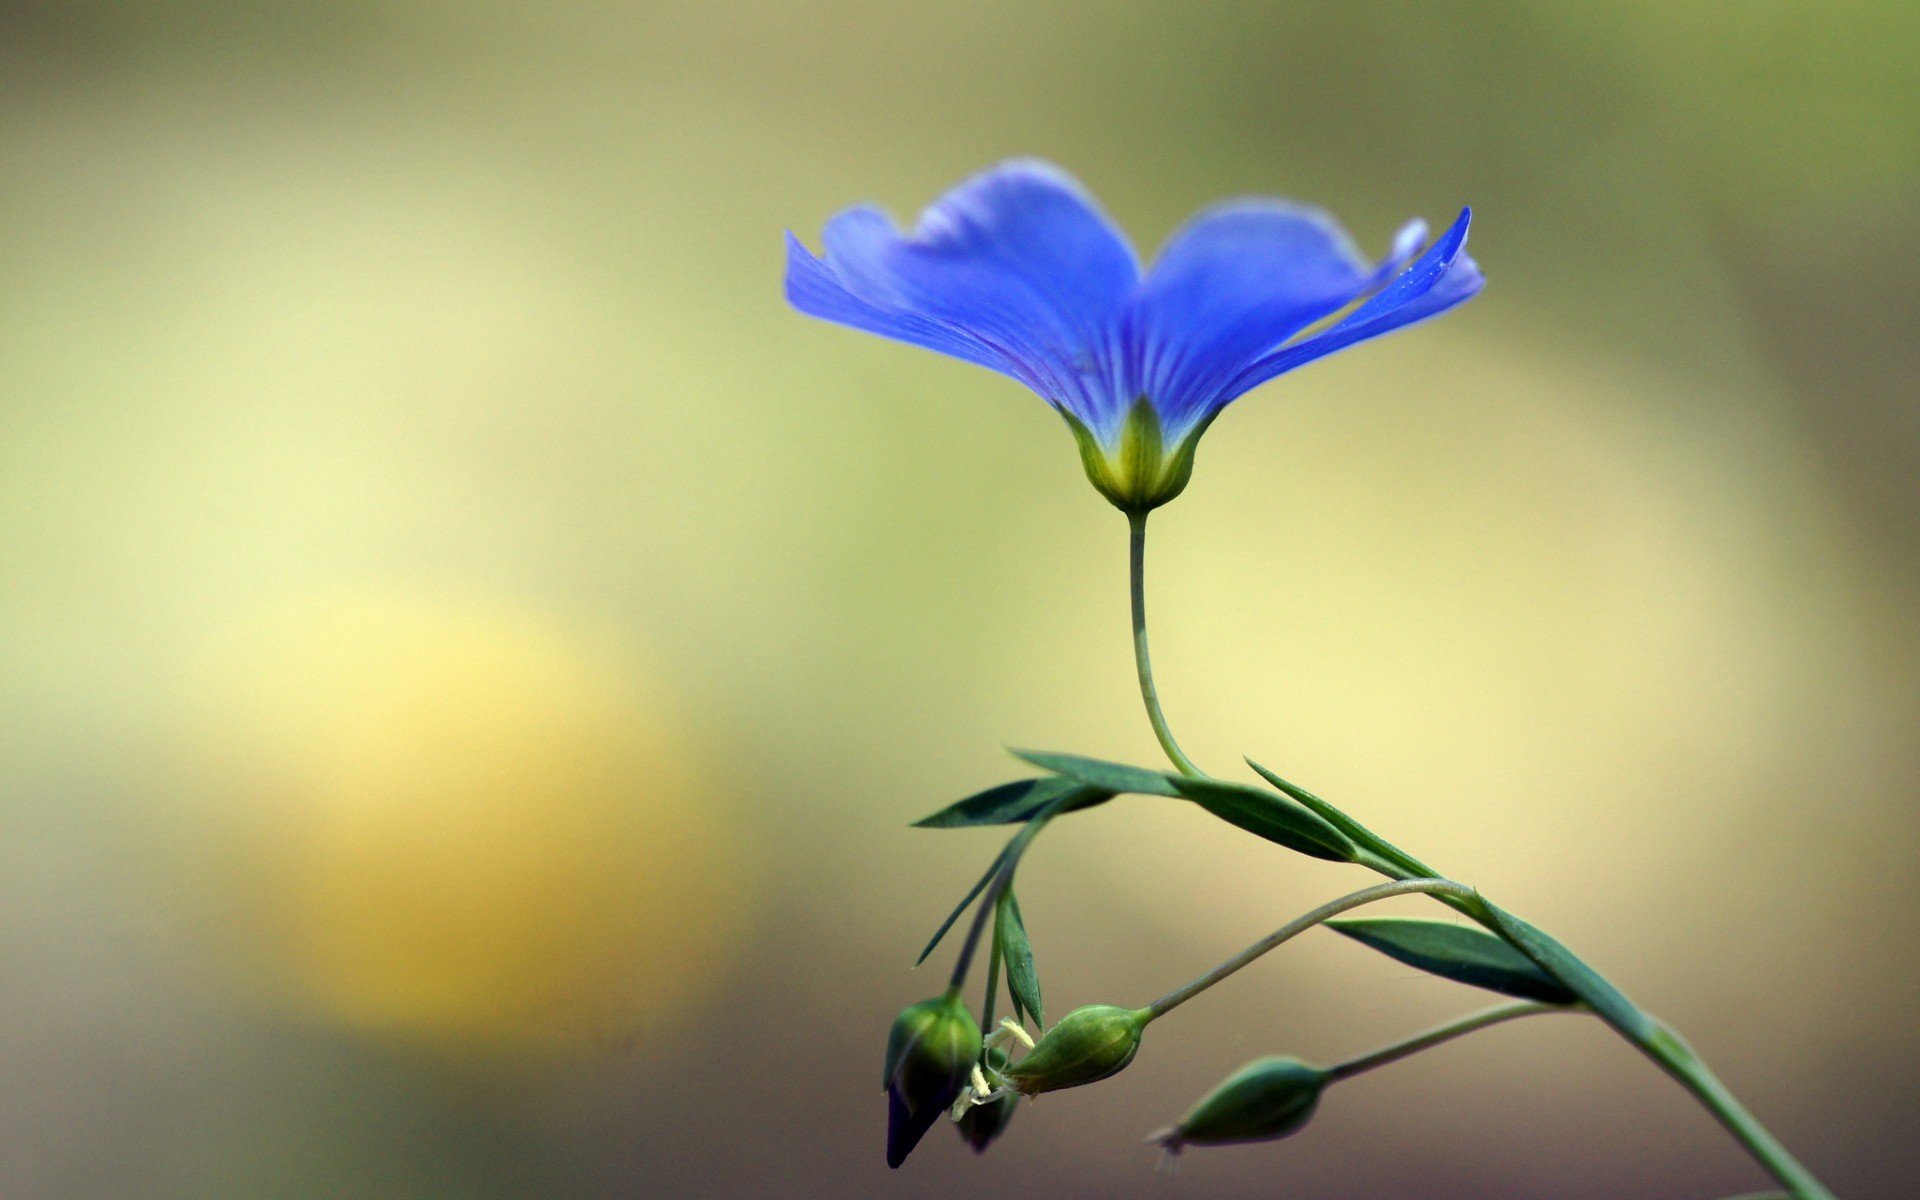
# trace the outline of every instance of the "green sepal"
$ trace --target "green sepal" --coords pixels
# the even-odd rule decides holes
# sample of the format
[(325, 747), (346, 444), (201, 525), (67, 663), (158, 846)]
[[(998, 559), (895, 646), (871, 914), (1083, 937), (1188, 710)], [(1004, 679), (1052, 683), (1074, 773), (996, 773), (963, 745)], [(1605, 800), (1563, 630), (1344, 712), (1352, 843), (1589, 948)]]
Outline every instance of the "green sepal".
[(1142, 1032), (1153, 1016), (1148, 1010), (1093, 1004), (1072, 1011), (1040, 1038), (1026, 1056), (1009, 1066), (1002, 1074), (1015, 1089), (1026, 1095), (1089, 1084), (1110, 1077), (1126, 1067), (1137, 1053)]
[(1328, 802), (1286, 780), (1250, 758), (1245, 758), (1246, 763), (1276, 789), (1311, 811), (1338, 830), (1356, 847), (1414, 876), (1433, 877), (1438, 874), (1419, 860), (1399, 849)]
[(1172, 497), (1154, 500), (1164, 465), (1162, 426), (1157, 412), (1145, 397), (1140, 397), (1131, 407), (1122, 429), (1118, 458), (1121, 474), (1129, 492), (1129, 499), (1135, 507), (1150, 507)]
[(1180, 794), (1171, 780), (1162, 773), (1133, 766), (1069, 754), (1014, 749), (1011, 753), (1027, 762), (1091, 788), (1118, 794), (1129, 793), (1178, 798)]
[(1446, 921), (1401, 917), (1356, 917), (1327, 920), (1327, 926), (1400, 962), (1453, 981), (1524, 999), (1559, 1005), (1576, 1003), (1583, 997), (1498, 936), (1478, 928)]
[(1029, 1015), (1037, 1025), (1044, 1026), (1041, 992), (1029, 939), (1014, 891), (1010, 886), (999, 899), (996, 915), (996, 938), (1005, 965), (1007, 984), (1017, 1020)]
[[(973, 1027), (975, 1039), (979, 1036), (971, 1015), (957, 996), (951, 993), (914, 1004), (903, 1010), (890, 1030), (883, 1062), (882, 1089), (890, 1087), (899, 1081), (907, 1064), (907, 1056), (919, 1050), (931, 1036), (936, 1043), (946, 1036), (964, 1040), (967, 1027)], [(972, 1056), (979, 1056), (977, 1048)]]
[(1110, 502), (1127, 513), (1144, 513), (1177, 497), (1190, 481), (1197, 441), (1212, 419), (1211, 415), (1169, 451), (1159, 413), (1144, 395), (1134, 402), (1121, 429), (1118, 445), (1109, 450), (1078, 417), (1062, 408), (1058, 410), (1074, 436), (1089, 481)]
[(1297, 1132), (1309, 1122), (1328, 1080), (1325, 1071), (1294, 1058), (1275, 1056), (1249, 1062), (1196, 1103), (1180, 1123), (1151, 1135), (1148, 1140), (1175, 1152), (1187, 1145), (1217, 1145), (1276, 1140)]
[(1485, 912), (1501, 936), (1610, 1024), (1632, 1040), (1650, 1049), (1670, 1039), (1671, 1035), (1639, 1009), (1616, 988), (1554, 938), (1513, 914), (1488, 904)]
[(978, 1025), (953, 990), (943, 996), (911, 1006), (901, 1012), (890, 1029), (883, 1071), (883, 1087), (888, 1096), (886, 1160), (890, 1168), (898, 1168), (966, 1086), (968, 1077), (982, 1053), (982, 1038)]
[(1355, 847), (1344, 834), (1326, 820), (1284, 798), (1248, 785), (1206, 778), (1166, 776), (1174, 789), (1183, 797), (1230, 824), (1299, 853), (1329, 861), (1352, 862), (1356, 856)]
[(1084, 787), (1074, 780), (1057, 776), (1015, 781), (991, 788), (950, 805), (913, 823), (919, 828), (954, 828), (1014, 824), (1029, 820), (1044, 807), (1068, 792), (1079, 789), (1084, 795), (1070, 801), (1059, 811), (1067, 812), (1095, 806), (1112, 798), (1112, 794)]

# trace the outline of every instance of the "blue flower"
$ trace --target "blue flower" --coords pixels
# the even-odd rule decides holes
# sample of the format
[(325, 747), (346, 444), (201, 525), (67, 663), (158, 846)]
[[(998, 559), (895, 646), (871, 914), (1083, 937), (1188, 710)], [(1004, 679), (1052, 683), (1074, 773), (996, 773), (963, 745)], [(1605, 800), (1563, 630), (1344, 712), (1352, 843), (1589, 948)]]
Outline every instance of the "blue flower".
[(1075, 180), (1045, 162), (1022, 160), (999, 165), (960, 185), (928, 209), (908, 234), (874, 206), (853, 207), (832, 218), (823, 231), (824, 254), (817, 257), (789, 233), (786, 295), (801, 312), (978, 363), (1024, 383), (1060, 412), (1074, 432), (1093, 485), (1124, 511), (1142, 512), (1170, 500), (1186, 486), (1198, 437), (1229, 402), (1278, 375), (1348, 346), (1443, 312), (1477, 294), (1484, 280), (1465, 250), (1470, 211), (1422, 251), (1428, 228), (1417, 220), (1403, 228), (1383, 262), (1366, 263), (1340, 226), (1320, 211), (1278, 200), (1240, 200), (1205, 209), (1174, 234), (1144, 275), (1128, 242)]

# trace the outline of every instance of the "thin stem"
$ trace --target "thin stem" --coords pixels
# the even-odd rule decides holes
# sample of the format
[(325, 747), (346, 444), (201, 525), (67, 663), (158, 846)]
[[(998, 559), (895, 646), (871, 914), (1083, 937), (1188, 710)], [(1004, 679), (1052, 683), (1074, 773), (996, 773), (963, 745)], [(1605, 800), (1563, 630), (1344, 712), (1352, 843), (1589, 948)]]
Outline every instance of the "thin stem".
[(1008, 843), (1001, 855), (998, 867), (985, 887), (974, 918), (953, 970), (950, 987), (958, 990), (964, 983), (988, 916), (996, 910), (999, 897), (1011, 884), (1023, 853), (1042, 828), (1078, 794), (1070, 790), (1038, 810)]
[(1391, 1063), (1477, 1030), (1507, 1021), (1536, 1014), (1566, 1012), (1585, 1012), (1584, 1008), (1522, 1001), (1493, 1007), (1433, 1028), (1404, 1040), (1340, 1063), (1325, 1070), (1329, 1081), (1343, 1080)]
[(1375, 885), (1329, 902), (1297, 918), (1213, 969), (1147, 1006), (1150, 1019), (1157, 1018), (1228, 977), (1295, 936), (1349, 910), (1380, 900), (1407, 894), (1425, 894), (1466, 898), (1476, 895), (1472, 889), (1453, 881), (1441, 879), (1410, 879)]
[(1643, 1046), (1656, 1061), (1696, 1096), (1713, 1115), (1788, 1192), (1794, 1200), (1836, 1200), (1832, 1193), (1780, 1143), (1672, 1031), (1662, 1026), (1653, 1046)]
[(988, 917), (996, 913), (998, 897), (1012, 877), (1014, 868), (1020, 853), (1037, 829), (1042, 819), (1037, 818), (1021, 830), (1009, 844), (1002, 858), (1001, 864), (979, 902), (974, 918), (956, 961), (950, 979), (950, 988), (957, 991), (964, 984)]
[(1164, 752), (1180, 772), (1188, 776), (1198, 777), (1204, 774), (1179, 747), (1163, 714), (1153, 678), (1148, 645), (1144, 587), (1144, 565), (1147, 512), (1128, 512), (1130, 531), (1130, 576), (1132, 627), (1137, 671), (1141, 693), (1152, 728)]
[[(980, 1026), (983, 1031), (992, 1031), (1000, 977), (1001, 957), (999, 952), (1000, 932), (999, 922), (1000, 918), (996, 905), (994, 940), (994, 950), (990, 952), (986, 980), (986, 986), (980, 1021)], [(983, 1048), (983, 1064), (985, 1052)]]
[[(1688, 1089), (1788, 1191), (1792, 1200), (1836, 1200), (1831, 1193), (1771, 1135), (1674, 1033), (1661, 1026), (1653, 1037), (1630, 1028), (1602, 1013), (1608, 1023)], [(1359, 892), (1307, 914), (1223, 965), (1149, 1006), (1150, 1019), (1167, 1012), (1288, 939), (1344, 910), (1392, 895), (1423, 892), (1436, 896), (1511, 943), (1513, 938), (1490, 920), (1488, 908), (1475, 890), (1443, 879), (1412, 877), (1421, 864), (1362, 830), (1364, 854), (1360, 861), (1397, 881)], [(1132, 618), (1136, 663), (1142, 695), (1153, 730), (1168, 758), (1185, 776), (1206, 776), (1179, 748), (1163, 715), (1152, 678), (1147, 638), (1144, 591), (1145, 512), (1129, 513)], [(1316, 800), (1307, 806), (1319, 812), (1323, 803)], [(1351, 819), (1332, 809), (1347, 826)]]

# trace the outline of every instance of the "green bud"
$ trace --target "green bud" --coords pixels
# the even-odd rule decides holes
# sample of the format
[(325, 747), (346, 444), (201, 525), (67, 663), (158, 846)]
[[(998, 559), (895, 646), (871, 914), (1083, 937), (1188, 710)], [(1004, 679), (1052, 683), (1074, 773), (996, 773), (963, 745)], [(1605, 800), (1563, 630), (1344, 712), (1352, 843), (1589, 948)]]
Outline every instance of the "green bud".
[(1147, 1010), (1098, 1005), (1074, 1009), (1051, 1028), (1025, 1057), (1002, 1072), (1007, 1080), (1018, 1092), (1029, 1095), (1096, 1082), (1119, 1072), (1130, 1063), (1138, 1050), (1142, 1032), (1152, 1016)]
[(1187, 434), (1176, 446), (1165, 446), (1159, 413), (1147, 398), (1135, 400), (1122, 427), (1116, 445), (1105, 446), (1086, 425), (1071, 414), (1061, 410), (1075, 437), (1090, 483), (1114, 505), (1129, 513), (1144, 513), (1171, 500), (1181, 493), (1190, 481), (1197, 442), (1211, 417)]
[(1198, 1102), (1179, 1124), (1157, 1132), (1147, 1139), (1176, 1154), (1185, 1145), (1216, 1145), (1274, 1140), (1291, 1135), (1308, 1123), (1327, 1080), (1325, 1071), (1290, 1057), (1267, 1057), (1248, 1063)]
[[(983, 1152), (1002, 1133), (1017, 1111), (1018, 1097), (1008, 1093), (988, 1103), (971, 1106), (958, 1120), (957, 1127), (964, 1141), (978, 1153)], [(995, 1049), (987, 1053), (985, 1067), (989, 1080), (1006, 1069), (1008, 1057), (1004, 1050)]]
[(972, 1015), (954, 993), (916, 1004), (902, 1011), (890, 1030), (882, 1081), (889, 1098), (887, 1165), (897, 1168), (965, 1087), (982, 1050), (982, 1035)]

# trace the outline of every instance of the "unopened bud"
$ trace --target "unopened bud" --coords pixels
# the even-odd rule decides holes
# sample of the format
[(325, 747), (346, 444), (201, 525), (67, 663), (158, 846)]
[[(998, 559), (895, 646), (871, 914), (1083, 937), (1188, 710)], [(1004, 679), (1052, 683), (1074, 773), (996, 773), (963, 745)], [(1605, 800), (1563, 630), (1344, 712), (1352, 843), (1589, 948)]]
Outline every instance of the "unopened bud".
[(1179, 1124), (1157, 1132), (1147, 1139), (1176, 1154), (1184, 1145), (1218, 1145), (1281, 1139), (1301, 1129), (1310, 1118), (1328, 1078), (1324, 1071), (1291, 1057), (1268, 1057), (1247, 1064), (1198, 1102)]
[(976, 1021), (957, 996), (949, 995), (910, 1006), (897, 1017), (889, 1036), (883, 1080), (889, 1099), (887, 1162), (896, 1169), (965, 1087), (981, 1053), (982, 1037)]
[(1151, 1015), (1148, 1011), (1098, 1005), (1079, 1008), (1065, 1016), (1041, 1037), (1031, 1052), (1003, 1072), (1010, 1085), (1027, 1096), (1095, 1082), (1119, 1072), (1132, 1061)]

